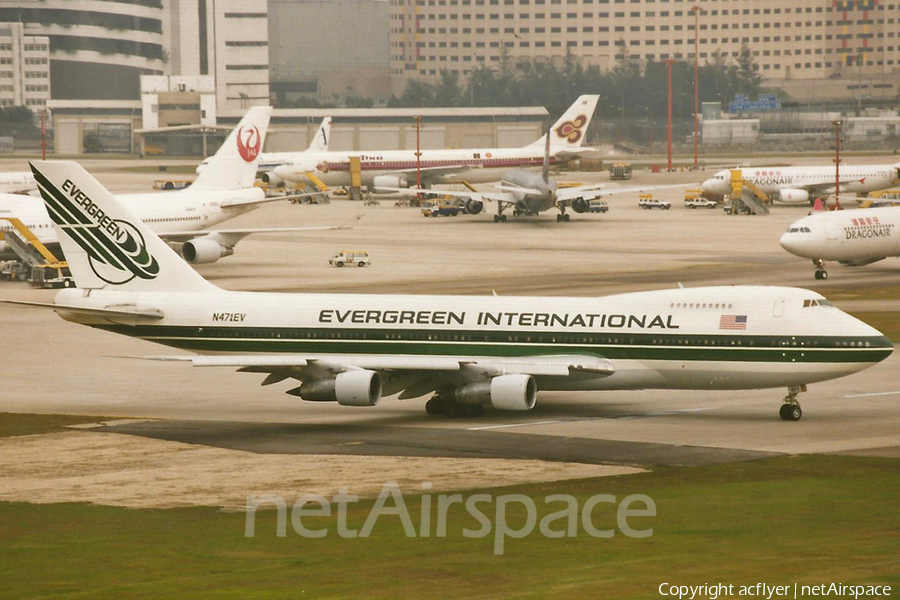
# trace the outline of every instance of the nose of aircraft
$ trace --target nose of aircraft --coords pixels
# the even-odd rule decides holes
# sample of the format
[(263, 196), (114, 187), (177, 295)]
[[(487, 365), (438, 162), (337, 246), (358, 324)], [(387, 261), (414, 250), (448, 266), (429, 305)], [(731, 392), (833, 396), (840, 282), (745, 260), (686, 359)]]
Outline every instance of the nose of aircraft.
[(700, 187), (705, 192), (723, 195), (731, 192), (730, 185), (724, 180), (713, 177), (704, 181)]
[(272, 172), (278, 177), (286, 181), (292, 182), (298, 179), (297, 174), (298, 168), (294, 165), (290, 163), (275, 167)]

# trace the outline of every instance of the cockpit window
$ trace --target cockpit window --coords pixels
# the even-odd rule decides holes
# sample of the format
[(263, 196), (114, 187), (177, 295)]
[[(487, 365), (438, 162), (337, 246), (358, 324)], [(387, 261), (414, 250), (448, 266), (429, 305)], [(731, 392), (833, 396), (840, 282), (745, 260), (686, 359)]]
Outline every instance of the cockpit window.
[(803, 308), (819, 306), (833, 307), (833, 303), (823, 298), (821, 299), (809, 299), (803, 301)]
[(811, 230), (807, 227), (791, 227), (786, 231), (789, 233), (811, 233)]

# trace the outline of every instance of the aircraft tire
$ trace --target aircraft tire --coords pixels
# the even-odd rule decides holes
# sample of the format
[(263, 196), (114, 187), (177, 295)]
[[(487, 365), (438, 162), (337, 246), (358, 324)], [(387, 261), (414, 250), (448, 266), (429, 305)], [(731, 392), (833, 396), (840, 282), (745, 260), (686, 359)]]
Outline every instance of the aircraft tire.
[(802, 416), (802, 410), (800, 406), (795, 404), (796, 405), (789, 405), (790, 409), (788, 412), (788, 416), (790, 421), (799, 421)]
[(500, 221), (500, 216), (498, 215), (494, 215), (494, 221), (495, 223), (499, 223)]
[(823, 280), (827, 279), (828, 275), (827, 276), (827, 271), (821, 270), (817, 270), (815, 273), (815, 278), (818, 280)]
[(444, 408), (440, 396), (434, 396), (426, 402), (425, 409), (427, 414), (433, 416), (442, 414), (444, 412)]
[(500, 221), (504, 223), (507, 222), (507, 216), (505, 215), (501, 215), (500, 220)]
[(783, 404), (779, 411), (779, 415), (782, 421), (786, 421), (790, 419), (789, 412), (791, 405), (789, 404)]
[(563, 216), (563, 221), (565, 222), (569, 222), (570, 220), (570, 215), (566, 214), (564, 215)]

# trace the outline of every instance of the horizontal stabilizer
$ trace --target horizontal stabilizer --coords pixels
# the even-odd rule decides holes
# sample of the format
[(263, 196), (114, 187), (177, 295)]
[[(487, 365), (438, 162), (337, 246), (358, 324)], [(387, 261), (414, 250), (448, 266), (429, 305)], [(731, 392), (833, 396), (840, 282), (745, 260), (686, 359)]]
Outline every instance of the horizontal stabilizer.
[(164, 313), (158, 309), (142, 307), (136, 305), (126, 304), (102, 308), (96, 308), (57, 304), (7, 300), (0, 300), (0, 303), (51, 309), (64, 312), (73, 313), (91, 316), (127, 318), (141, 320), (160, 320), (164, 317)]

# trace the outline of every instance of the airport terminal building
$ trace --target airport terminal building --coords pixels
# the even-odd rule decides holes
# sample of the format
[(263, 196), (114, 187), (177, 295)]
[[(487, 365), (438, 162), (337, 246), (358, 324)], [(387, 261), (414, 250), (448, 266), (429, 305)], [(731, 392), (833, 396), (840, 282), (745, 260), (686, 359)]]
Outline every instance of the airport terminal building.
[[(510, 59), (562, 61), (567, 54), (604, 70), (614, 68), (619, 56), (640, 60), (694, 60), (696, 34), (701, 64), (711, 60), (716, 52), (734, 60), (745, 43), (749, 48), (767, 85), (783, 87), (797, 99), (824, 93), (834, 97), (895, 97), (900, 64), (900, 2), (889, 0), (765, 0), (750, 2), (731, 0), (705, 0), (694, 3), (678, 0), (391, 0), (390, 29), (391, 68), (393, 92), (400, 95), (410, 79), (436, 80), (442, 69), (466, 77), (474, 68), (497, 66), (504, 52)], [(808, 82), (819, 80), (818, 90)]]

